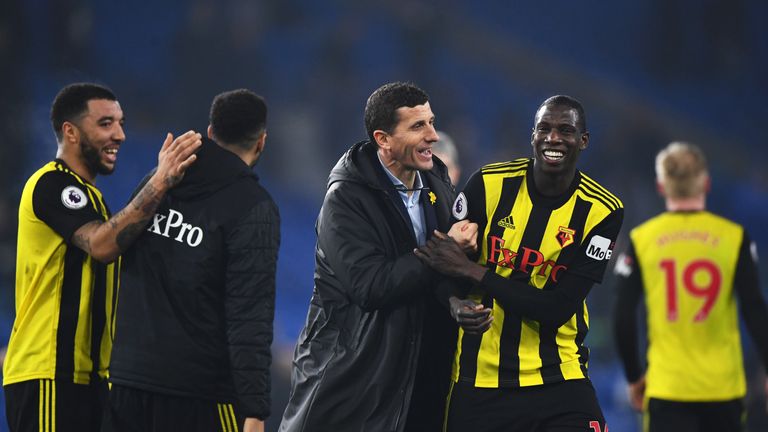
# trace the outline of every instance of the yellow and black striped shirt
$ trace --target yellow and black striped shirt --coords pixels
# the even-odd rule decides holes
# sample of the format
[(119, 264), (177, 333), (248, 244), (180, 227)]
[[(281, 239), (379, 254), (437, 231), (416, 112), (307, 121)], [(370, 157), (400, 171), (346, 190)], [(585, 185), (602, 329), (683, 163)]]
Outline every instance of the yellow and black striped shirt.
[[(559, 197), (545, 197), (535, 190), (532, 173), (532, 159), (518, 159), (513, 161), (488, 165), (473, 175), (454, 204), (453, 213), (457, 219), (467, 218), (480, 226), (479, 255), (477, 262), (491, 270), (479, 285), (473, 288), (469, 297), (493, 308), (494, 320), (490, 329), (482, 335), (469, 335), (460, 331), (452, 379), (469, 382), (478, 387), (522, 387), (587, 377), (588, 350), (583, 342), (588, 330), (589, 318), (585, 298), (593, 282), (601, 282), (623, 219), (623, 205), (618, 198), (583, 173), (577, 173), (568, 191)], [(519, 297), (504, 308), (498, 297), (488, 294), (490, 278), (502, 290)], [(547, 318), (558, 308), (566, 312), (556, 319)]]
[(111, 346), (110, 331), (114, 307), (114, 288), (117, 282), (115, 263), (106, 265), (94, 260), (80, 249), (69, 243), (73, 233), (86, 223), (95, 220), (107, 220), (110, 214), (99, 190), (79, 177), (59, 159), (45, 165), (29, 178), (24, 188), (19, 208), (19, 218), (15, 296), (16, 314), (3, 369), (3, 385), (37, 379), (56, 379), (82, 384), (88, 384), (106, 376)]

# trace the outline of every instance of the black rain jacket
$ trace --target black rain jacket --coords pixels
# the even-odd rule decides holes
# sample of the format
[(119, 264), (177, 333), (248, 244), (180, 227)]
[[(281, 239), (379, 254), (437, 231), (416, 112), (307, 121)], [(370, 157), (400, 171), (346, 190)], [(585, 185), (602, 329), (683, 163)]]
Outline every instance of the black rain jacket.
[[(456, 327), (447, 310), (436, 301), (434, 291), (439, 276), (422, 263), (412, 251), (418, 245), (405, 206), (377, 158), (375, 145), (361, 141), (343, 155), (330, 174), (327, 192), (316, 225), (317, 234), (315, 284), (306, 322), (295, 349), (292, 372), (292, 389), (279, 431), (367, 431), (440, 430), (450, 378), (450, 367), (456, 340)], [(420, 195), (429, 236), (435, 228), (448, 232), (450, 211), (455, 195), (444, 164), (435, 156), (433, 169), (421, 174), (425, 188)]]
[(273, 336), (276, 262), (280, 238), (278, 209), (251, 169), (237, 156), (213, 143), (204, 142), (196, 162), (190, 167), (181, 183), (167, 193), (146, 230), (123, 255), (110, 378), (114, 384), (165, 394), (214, 400), (220, 403), (232, 403), (243, 416), (265, 419), (270, 414), (270, 347)]

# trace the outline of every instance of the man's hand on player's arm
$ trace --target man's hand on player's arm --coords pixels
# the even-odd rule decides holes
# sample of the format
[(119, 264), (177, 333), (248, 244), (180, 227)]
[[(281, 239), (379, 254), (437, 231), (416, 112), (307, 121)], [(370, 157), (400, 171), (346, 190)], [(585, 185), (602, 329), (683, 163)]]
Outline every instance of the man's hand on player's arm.
[(439, 231), (435, 230), (433, 236), (422, 246), (414, 250), (416, 256), (435, 270), (442, 274), (449, 276), (466, 278), (476, 282), (480, 282), (487, 271), (486, 268), (470, 260), (466, 255), (457, 242), (447, 235)]
[[(443, 233), (435, 231), (432, 237), (422, 246), (414, 250), (416, 256), (436, 271), (448, 276), (465, 278), (479, 282), (487, 272), (486, 268), (470, 260), (460, 246), (454, 239)], [(492, 309), (468, 299), (461, 299), (452, 295), (449, 299), (450, 312), (452, 316), (465, 332), (473, 334), (480, 334), (487, 331), (493, 321)]]

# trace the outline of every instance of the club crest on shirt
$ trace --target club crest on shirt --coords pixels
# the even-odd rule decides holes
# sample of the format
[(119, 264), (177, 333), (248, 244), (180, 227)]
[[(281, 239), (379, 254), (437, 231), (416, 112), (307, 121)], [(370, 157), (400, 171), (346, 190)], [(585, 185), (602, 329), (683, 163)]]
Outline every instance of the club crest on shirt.
[(462, 191), (456, 198), (452, 207), (452, 214), (457, 220), (461, 220), (465, 219), (468, 213), (467, 201), (466, 197)]
[(74, 209), (75, 210), (80, 209), (86, 206), (88, 202), (87, 195), (79, 188), (75, 186), (68, 186), (64, 188), (61, 194), (61, 199), (64, 206), (70, 209)]
[(562, 249), (568, 246), (574, 242), (574, 237), (577, 230), (562, 226), (559, 226), (559, 232), (555, 235)]

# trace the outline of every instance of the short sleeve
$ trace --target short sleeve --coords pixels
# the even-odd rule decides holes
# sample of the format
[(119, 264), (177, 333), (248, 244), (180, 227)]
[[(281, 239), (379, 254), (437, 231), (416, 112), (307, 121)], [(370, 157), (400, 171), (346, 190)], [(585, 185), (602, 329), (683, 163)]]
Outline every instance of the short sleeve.
[(85, 224), (94, 220), (101, 220), (102, 216), (97, 212), (88, 189), (70, 174), (60, 171), (53, 171), (42, 175), (35, 185), (32, 198), (33, 209), (36, 216), (69, 242), (74, 232)]
[(602, 281), (607, 265), (611, 258), (615, 245), (623, 220), (623, 208), (619, 208), (609, 214), (596, 226), (587, 235), (581, 244), (580, 248), (574, 259), (573, 263), (569, 265), (569, 271), (587, 278), (599, 283)]
[(468, 180), (464, 188), (457, 196), (452, 207), (452, 223), (461, 220), (467, 219), (483, 227), (486, 223), (485, 204), (485, 188), (482, 173), (479, 169)]

